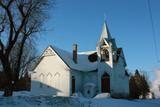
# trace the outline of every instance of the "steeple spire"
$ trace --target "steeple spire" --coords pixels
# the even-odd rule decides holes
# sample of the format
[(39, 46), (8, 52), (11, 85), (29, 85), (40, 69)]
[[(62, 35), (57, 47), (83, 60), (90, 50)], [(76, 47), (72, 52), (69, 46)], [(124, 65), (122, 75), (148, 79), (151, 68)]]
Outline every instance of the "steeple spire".
[(100, 39), (100, 41), (104, 39), (111, 39), (111, 37), (107, 24), (106, 20), (104, 20), (103, 28), (102, 31)]

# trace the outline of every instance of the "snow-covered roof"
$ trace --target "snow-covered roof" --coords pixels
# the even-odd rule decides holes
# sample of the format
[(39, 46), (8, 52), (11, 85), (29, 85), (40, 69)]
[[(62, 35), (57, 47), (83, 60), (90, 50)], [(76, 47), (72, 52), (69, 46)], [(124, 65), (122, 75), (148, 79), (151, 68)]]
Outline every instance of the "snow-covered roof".
[(96, 51), (81, 52), (77, 53), (78, 63), (75, 63), (73, 60), (73, 56), (71, 52), (66, 51), (62, 49), (60, 49), (54, 46), (51, 46), (52, 48), (59, 56), (70, 68), (75, 70), (80, 71), (86, 72), (93, 71), (97, 70), (97, 66), (98, 62), (97, 61), (93, 62), (90, 62), (88, 58), (88, 56), (96, 52)]

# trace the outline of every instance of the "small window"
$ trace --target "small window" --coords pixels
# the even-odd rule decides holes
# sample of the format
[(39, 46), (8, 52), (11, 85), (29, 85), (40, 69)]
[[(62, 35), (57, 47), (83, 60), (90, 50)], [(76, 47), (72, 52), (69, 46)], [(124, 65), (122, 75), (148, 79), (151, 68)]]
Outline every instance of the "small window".
[(109, 51), (106, 49), (102, 49), (101, 52), (101, 62), (105, 61), (109, 61)]

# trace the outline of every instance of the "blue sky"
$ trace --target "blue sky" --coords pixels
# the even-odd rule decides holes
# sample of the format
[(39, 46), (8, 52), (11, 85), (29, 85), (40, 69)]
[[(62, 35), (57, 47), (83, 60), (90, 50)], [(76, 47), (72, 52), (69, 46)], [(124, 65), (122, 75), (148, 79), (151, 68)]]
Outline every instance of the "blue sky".
[[(45, 27), (47, 31), (41, 33), (37, 45), (38, 51), (41, 52), (49, 45), (53, 45), (66, 50), (72, 51), (72, 44), (77, 42), (78, 46), (78, 50), (81, 51), (95, 50), (96, 43), (98, 42), (102, 29), (104, 18), (104, 14), (105, 14), (108, 26), (111, 34), (113, 38), (115, 38), (118, 46), (123, 48), (125, 56), (127, 61), (128, 67), (129, 70), (140, 69), (146, 71), (149, 76), (155, 68), (156, 69), (160, 67), (160, 63), (157, 62), (158, 59), (156, 58), (153, 37), (153, 33), (151, 28), (151, 24), (148, 7), (147, 0), (56, 0), (55, 8), (51, 8), (49, 13), (51, 18), (46, 22)], [(159, 44), (160, 40), (160, 12), (159, 14), (160, 6), (160, 0), (150, 0), (155, 30), (156, 32), (156, 43), (157, 41), (159, 60), (160, 58), (160, 48)]]

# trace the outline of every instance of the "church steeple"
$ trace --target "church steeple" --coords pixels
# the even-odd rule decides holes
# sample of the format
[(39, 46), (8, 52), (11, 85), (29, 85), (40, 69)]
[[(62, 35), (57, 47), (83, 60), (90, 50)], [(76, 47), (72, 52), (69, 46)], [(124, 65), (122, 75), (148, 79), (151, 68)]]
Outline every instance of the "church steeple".
[(110, 40), (111, 38), (111, 37), (107, 24), (106, 19), (103, 24), (103, 27), (100, 39), (100, 43), (103, 39), (107, 39)]

